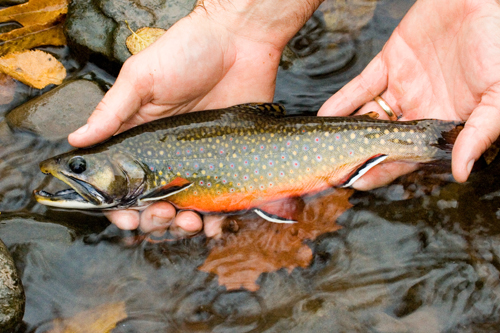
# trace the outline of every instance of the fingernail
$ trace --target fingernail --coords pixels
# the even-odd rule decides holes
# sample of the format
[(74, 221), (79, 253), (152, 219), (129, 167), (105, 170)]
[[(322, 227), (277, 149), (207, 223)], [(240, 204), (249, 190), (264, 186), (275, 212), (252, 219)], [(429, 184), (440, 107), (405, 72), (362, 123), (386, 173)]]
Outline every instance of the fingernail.
[(470, 176), (470, 174), (472, 169), (475, 162), (475, 160), (474, 159), (470, 160), (467, 164), (467, 171)]
[(83, 134), (88, 130), (89, 126), (87, 123), (86, 125), (85, 125), (81, 127), (73, 133), (80, 135), (81, 134)]

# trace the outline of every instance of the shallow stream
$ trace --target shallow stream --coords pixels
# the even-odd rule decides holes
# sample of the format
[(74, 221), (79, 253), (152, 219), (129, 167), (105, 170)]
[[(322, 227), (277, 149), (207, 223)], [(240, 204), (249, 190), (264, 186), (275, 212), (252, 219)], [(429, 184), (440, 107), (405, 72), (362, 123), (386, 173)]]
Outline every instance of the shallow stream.
[[(500, 167), (497, 161), (475, 172), (465, 184), (450, 182), (448, 177), (419, 172), (404, 178), (389, 186), (368, 192), (336, 191), (305, 200), (305, 219), (312, 225), (329, 225), (322, 231), (297, 243), (295, 236), (306, 231), (280, 228), (249, 215), (230, 221), (223, 241), (210, 240), (202, 235), (188, 239), (156, 244), (133, 232), (123, 232), (110, 225), (102, 215), (52, 210), (35, 203), (31, 194), (34, 189), (44, 187), (49, 181), (37, 168), (41, 160), (69, 149), (67, 142), (51, 143), (29, 133), (0, 134), (0, 236), (11, 252), (21, 275), (27, 299), (24, 323), (18, 332), (47, 332), (62, 325), (75, 325), (84, 331), (100, 320), (118, 323), (112, 332), (495, 332), (500, 328)], [(373, 18), (356, 36), (347, 34), (332, 36), (321, 32), (321, 17), (292, 42), (293, 57), (280, 70), (277, 82), (276, 101), (283, 103), (290, 112), (315, 111), (332, 94), (361, 71), (379, 51), (413, 1), (378, 1)], [(253, 271), (278, 257), (278, 251), (289, 259), (310, 255), (307, 264), (273, 265), (253, 281), (242, 281), (243, 288), (234, 288), (234, 282), (221, 285), (220, 276), (199, 268), (219, 264), (219, 273)], [(111, 76), (91, 64), (79, 63), (73, 59), (66, 48), (45, 48), (64, 60), (70, 77), (98, 77), (104, 84), (113, 82)], [(41, 92), (19, 84), (15, 100), (1, 110), (0, 119), (12, 107)], [(246, 230), (260, 236), (256, 242), (237, 236)], [(287, 248), (293, 240), (296, 248)]]

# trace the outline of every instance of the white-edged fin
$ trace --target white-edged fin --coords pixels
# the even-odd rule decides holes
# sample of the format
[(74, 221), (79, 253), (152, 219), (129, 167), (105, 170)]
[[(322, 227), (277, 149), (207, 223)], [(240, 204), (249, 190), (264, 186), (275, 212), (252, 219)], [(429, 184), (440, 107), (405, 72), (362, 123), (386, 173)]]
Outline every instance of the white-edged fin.
[(281, 223), (290, 224), (297, 223), (297, 221), (292, 220), (288, 220), (275, 215), (272, 215), (259, 209), (254, 209), (253, 211), (258, 215), (264, 219), (270, 222), (277, 223)]
[(340, 187), (346, 188), (344, 187), (349, 187), (357, 180), (361, 177), (373, 167), (378, 164), (385, 160), (388, 156), (386, 155), (378, 155), (368, 160), (355, 171), (345, 183), (345, 184)]
[(44, 205), (58, 208), (71, 209), (75, 209), (86, 210), (90, 209), (99, 210), (114, 207), (115, 204), (111, 204), (95, 205), (89, 202), (80, 201), (60, 200), (53, 200), (37, 197), (36, 201)]
[(195, 183), (191, 183), (186, 186), (182, 187), (179, 189), (175, 191), (170, 192), (162, 196), (146, 198), (141, 199), (138, 201), (139, 203), (149, 201), (157, 201), (173, 195), (178, 193), (192, 186)]

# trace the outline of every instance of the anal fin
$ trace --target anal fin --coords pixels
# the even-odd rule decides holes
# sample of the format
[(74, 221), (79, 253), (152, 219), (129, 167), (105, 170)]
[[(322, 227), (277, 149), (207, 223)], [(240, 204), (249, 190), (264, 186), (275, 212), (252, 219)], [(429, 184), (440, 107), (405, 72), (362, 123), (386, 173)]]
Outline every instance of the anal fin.
[(350, 187), (354, 182), (360, 178), (367, 172), (372, 168), (386, 159), (389, 156), (382, 154), (378, 155), (376, 155), (367, 160), (361, 165), (351, 174), (349, 176), (347, 179), (340, 187)]

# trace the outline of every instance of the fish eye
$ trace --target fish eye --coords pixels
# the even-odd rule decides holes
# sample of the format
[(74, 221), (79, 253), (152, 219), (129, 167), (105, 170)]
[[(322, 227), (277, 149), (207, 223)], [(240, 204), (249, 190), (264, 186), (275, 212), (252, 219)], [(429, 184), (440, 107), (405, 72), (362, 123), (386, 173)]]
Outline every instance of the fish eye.
[(76, 156), (78, 157), (73, 157), (68, 163), (68, 165), (71, 171), (77, 174), (79, 174), (83, 173), (86, 169), (86, 162), (84, 158), (80, 156)]

